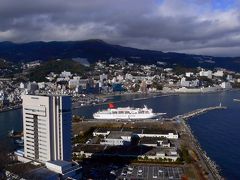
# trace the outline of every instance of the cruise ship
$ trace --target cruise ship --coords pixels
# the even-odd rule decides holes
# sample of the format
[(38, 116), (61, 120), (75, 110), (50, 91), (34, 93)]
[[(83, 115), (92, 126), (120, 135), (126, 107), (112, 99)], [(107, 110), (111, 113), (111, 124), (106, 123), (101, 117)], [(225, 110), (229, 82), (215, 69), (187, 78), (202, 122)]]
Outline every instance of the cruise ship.
[(153, 113), (153, 110), (148, 108), (144, 105), (144, 108), (123, 107), (116, 108), (114, 104), (110, 103), (109, 106), (110, 107), (106, 110), (102, 110), (97, 112), (93, 114), (93, 116), (95, 119), (114, 120), (124, 120), (143, 119), (149, 119), (156, 118), (162, 115), (167, 114), (165, 113)]

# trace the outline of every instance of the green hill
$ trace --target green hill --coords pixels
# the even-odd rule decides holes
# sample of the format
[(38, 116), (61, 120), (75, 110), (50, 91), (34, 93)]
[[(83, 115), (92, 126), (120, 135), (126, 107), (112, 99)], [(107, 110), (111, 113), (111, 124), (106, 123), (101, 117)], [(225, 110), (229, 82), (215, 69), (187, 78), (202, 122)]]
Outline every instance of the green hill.
[(53, 72), (58, 74), (62, 72), (63, 71), (69, 71), (74, 74), (81, 75), (81, 76), (84, 75), (85, 72), (91, 68), (87, 67), (86, 67), (75, 61), (71, 60), (51, 60), (46, 62), (35, 68), (30, 70), (30, 72), (28, 76), (30, 81), (38, 81), (36, 82), (46, 81), (46, 78), (45, 78), (49, 73)]

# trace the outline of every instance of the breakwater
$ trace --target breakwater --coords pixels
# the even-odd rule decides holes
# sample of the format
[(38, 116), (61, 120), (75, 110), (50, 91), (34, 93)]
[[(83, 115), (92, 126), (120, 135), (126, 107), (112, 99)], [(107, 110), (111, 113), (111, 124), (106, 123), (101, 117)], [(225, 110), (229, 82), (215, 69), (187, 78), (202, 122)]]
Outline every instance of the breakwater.
[(228, 107), (224, 106), (218, 105), (220, 106), (215, 106), (204, 108), (197, 109), (190, 112), (188, 112), (184, 114), (175, 116), (167, 120), (176, 120), (180, 119), (187, 120), (195, 116), (196, 116), (200, 115), (209, 111), (224, 109), (228, 109), (226, 108)]
[(218, 180), (223, 179), (220, 174), (219, 171), (219, 169), (216, 163), (208, 157), (206, 152), (202, 149), (198, 141), (194, 136), (190, 127), (184, 120), (183, 122), (182, 122), (186, 132), (189, 134), (191, 141), (194, 146), (200, 160), (200, 161), (204, 162), (204, 163), (206, 167), (210, 172), (208, 175), (208, 179), (216, 179)]
[(216, 106), (198, 109), (184, 114), (173, 117), (173, 120), (179, 120), (181, 121), (186, 133), (190, 136), (191, 141), (199, 157), (200, 161), (202, 161), (205, 165), (208, 170), (209, 170), (210, 174), (208, 174), (208, 179), (219, 179), (217, 180), (223, 179), (220, 174), (219, 171), (219, 169), (216, 163), (208, 157), (206, 152), (202, 149), (198, 141), (194, 136), (190, 127), (186, 122), (186, 120), (199, 115), (203, 113), (205, 113), (209, 111), (215, 110), (228, 109), (226, 108), (228, 107), (219, 105), (220, 106)]

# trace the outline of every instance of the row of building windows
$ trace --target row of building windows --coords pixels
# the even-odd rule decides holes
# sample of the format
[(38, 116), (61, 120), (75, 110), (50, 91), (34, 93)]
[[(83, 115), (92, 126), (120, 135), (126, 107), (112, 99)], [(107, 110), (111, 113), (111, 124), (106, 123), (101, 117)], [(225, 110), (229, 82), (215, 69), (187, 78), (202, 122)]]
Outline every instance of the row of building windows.
[(34, 133), (32, 131), (28, 132), (30, 131), (26, 131), (26, 134), (29, 135), (33, 135), (34, 137)]
[(41, 138), (47, 139), (46, 138), (46, 136), (40, 135), (39, 133), (38, 137)]
[[(39, 146), (40, 153), (43, 154), (47, 155), (46, 150), (47, 152), (47, 149), (40, 147)], [(41, 151), (42, 150), (44, 151)]]
[(28, 151), (27, 152), (27, 153), (30, 157), (32, 155), (34, 158), (34, 152)]
[(29, 115), (33, 118), (32, 116), (45, 117), (47, 116), (45, 115), (37, 114), (29, 113), (25, 113), (25, 115)]
[(47, 143), (47, 141), (46, 141), (44, 137), (44, 139), (40, 138), (38, 138), (39, 142), (42, 142)]
[(35, 112), (45, 112), (45, 110), (36, 109), (24, 108), (24, 110)]

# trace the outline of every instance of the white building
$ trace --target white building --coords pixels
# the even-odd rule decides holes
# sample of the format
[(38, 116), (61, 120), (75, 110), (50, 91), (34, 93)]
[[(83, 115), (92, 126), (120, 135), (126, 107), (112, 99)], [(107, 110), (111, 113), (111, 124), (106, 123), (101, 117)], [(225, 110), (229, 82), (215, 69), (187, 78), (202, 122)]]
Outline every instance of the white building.
[(229, 74), (227, 76), (227, 80), (230, 81), (234, 80), (233, 79), (233, 76)]
[(39, 89), (44, 89), (46, 87), (45, 82), (39, 82), (38, 85)]
[(219, 77), (223, 77), (224, 73), (225, 72), (219, 70), (214, 73), (213, 74), (214, 76)]
[(192, 72), (187, 72), (185, 73), (186, 77), (190, 77), (194, 75), (194, 73)]
[(133, 78), (133, 76), (132, 75), (127, 73), (126, 75), (125, 73), (125, 80), (132, 80)]
[(100, 77), (100, 82), (104, 82), (103, 81), (108, 79), (108, 75), (107, 74), (104, 74), (100, 75), (99, 79)]
[(132, 135), (132, 132), (126, 131), (111, 131), (108, 136), (103, 139), (100, 143), (100, 144), (105, 145), (111, 145), (115, 146), (122, 145), (126, 145), (130, 144)]
[(34, 91), (38, 90), (39, 86), (38, 88), (38, 82), (37, 84), (34, 80), (34, 82), (29, 82), (27, 86), (28, 93), (29, 92), (36, 92)]
[(164, 72), (170, 72), (174, 69), (170, 68), (166, 68), (165, 67)]
[(181, 79), (180, 83), (182, 87), (195, 87), (199, 86), (199, 80), (198, 79), (190, 81), (187, 81), (185, 77), (181, 78)]
[(164, 137), (168, 139), (178, 139), (179, 137), (178, 133), (174, 131), (166, 131), (168, 130), (159, 132), (149, 131), (143, 130), (140, 132), (135, 132), (133, 133), (137, 135), (141, 138), (146, 137)]
[(66, 71), (62, 71), (64, 72), (61, 72), (60, 77), (67, 78), (67, 77), (71, 77), (72, 76), (71, 72)]
[(25, 87), (25, 85), (22, 81), (19, 86), (20, 89), (24, 89)]
[(224, 89), (228, 89), (232, 88), (231, 84), (228, 82), (222, 82), (220, 85), (220, 87)]
[(80, 76), (75, 76), (71, 79), (69, 79), (68, 84), (69, 88), (72, 88), (73, 89), (79, 86), (80, 86), (80, 82), (81, 78)]
[(23, 98), (23, 118), (24, 140), (24, 156), (26, 158), (44, 163), (48, 161), (57, 160), (71, 161), (71, 120), (72, 116), (71, 111), (71, 96), (45, 96), (25, 95), (21, 98)]
[(116, 78), (118, 82), (122, 82), (124, 78), (122, 75), (118, 75)]
[[(46, 168), (60, 175), (61, 178), (59, 179), (68, 179), (68, 178), (73, 180), (82, 178), (81, 177), (81, 174), (79, 172), (81, 168), (79, 165), (71, 162), (55, 160), (56, 161), (50, 161), (46, 162)], [(57, 177), (56, 179), (58, 179)]]
[(210, 70), (207, 71), (201, 70), (199, 74), (201, 76), (206, 77), (210, 79), (212, 79), (212, 71)]
[(104, 136), (105, 137), (110, 134), (111, 131), (109, 130), (104, 130), (98, 129), (93, 132), (93, 136)]

